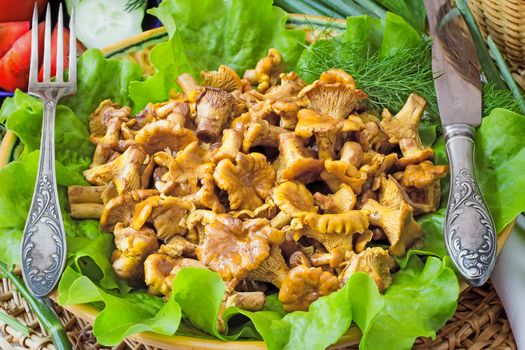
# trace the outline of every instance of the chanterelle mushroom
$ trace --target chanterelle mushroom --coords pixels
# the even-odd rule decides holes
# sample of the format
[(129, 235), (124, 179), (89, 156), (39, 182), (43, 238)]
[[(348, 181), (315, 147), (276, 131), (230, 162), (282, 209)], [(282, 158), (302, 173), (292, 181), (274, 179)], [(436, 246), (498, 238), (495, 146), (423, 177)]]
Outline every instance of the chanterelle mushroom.
[[(425, 198), (417, 198), (424, 200), (420, 202), (414, 201), (405, 190), (397, 181), (394, 177), (390, 176), (387, 178), (381, 178), (381, 185), (378, 200), (380, 204), (393, 209), (399, 209), (404, 201), (414, 209), (414, 215), (423, 213), (434, 212), (437, 208), (437, 203), (435, 203), (434, 198), (439, 197), (439, 193), (436, 195), (432, 195), (429, 202), (425, 202)], [(428, 187), (430, 191), (434, 191), (433, 187), (437, 184), (438, 190), (439, 190), (439, 182), (437, 182), (433, 185)], [(427, 190), (426, 187), (422, 192)]]
[(354, 272), (364, 272), (370, 275), (378, 287), (379, 291), (382, 293), (385, 289), (389, 287), (392, 281), (390, 271), (394, 266), (395, 262), (387, 250), (380, 247), (371, 247), (373, 248), (368, 248), (358, 254), (353, 254), (348, 263), (348, 264), (339, 276), (341, 286), (345, 284)]
[(339, 285), (338, 279), (332, 274), (319, 268), (308, 267), (304, 265), (299, 265), (291, 270), (283, 282), (279, 294), (279, 299), (283, 305), (284, 309), (289, 312), (300, 310), (307, 311), (310, 304), (322, 296), (328, 295), (338, 289)]
[(121, 119), (123, 120), (128, 118), (131, 111), (131, 107), (121, 107), (119, 104), (115, 103), (108, 99), (106, 99), (100, 103), (96, 110), (89, 117), (89, 127), (91, 135), (97, 137), (101, 137), (107, 134), (108, 122), (113, 119)]
[(182, 127), (177, 123), (166, 119), (162, 119), (148, 124), (138, 131), (135, 137), (135, 140), (140, 147), (148, 154), (154, 154), (157, 152), (162, 151), (168, 148), (172, 151), (178, 151), (184, 149), (189, 144), (197, 140), (194, 134), (191, 130)]
[(146, 154), (136, 147), (132, 146), (127, 149), (124, 153), (109, 163), (103, 164), (84, 171), (84, 175), (87, 181), (95, 185), (106, 185), (113, 181), (119, 194), (139, 188), (141, 184), (141, 177), (140, 170), (146, 158)]
[(279, 148), (280, 153), (279, 157), (275, 164), (277, 168), (277, 175), (278, 179), (287, 180), (296, 180), (304, 183), (308, 183), (317, 180), (320, 174), (323, 170), (323, 160), (314, 158), (312, 152), (305, 148), (302, 140), (294, 133), (283, 133), (279, 135), (280, 139)]
[(210, 143), (219, 139), (223, 130), (234, 111), (236, 102), (232, 94), (224, 90), (210, 87), (206, 87), (201, 92), (197, 99), (196, 106), (197, 117), (196, 121), (197, 125), (196, 133), (198, 138), (203, 142)]
[(231, 210), (244, 209), (254, 209), (260, 206), (268, 196), (270, 190), (273, 186), (275, 179), (275, 170), (267, 161), (265, 156), (259, 153), (254, 152), (247, 155), (240, 153), (235, 158), (236, 164), (232, 163), (229, 159), (223, 159), (217, 165), (213, 177), (218, 187), (223, 190), (228, 192), (228, 196)]
[(349, 185), (342, 183), (337, 191), (333, 194), (324, 195), (320, 193), (316, 193), (313, 195), (314, 200), (325, 213), (343, 213), (352, 210), (356, 206), (357, 200), (355, 193)]
[(367, 178), (367, 174), (363, 171), (359, 171), (355, 166), (350, 163), (343, 161), (326, 159), (324, 162), (324, 169), (320, 175), (321, 179), (325, 182), (332, 192), (336, 191), (340, 188), (341, 184), (348, 184), (357, 195), (361, 193), (362, 186), (365, 182)]
[(309, 101), (308, 108), (313, 110), (322, 115), (329, 115), (338, 120), (343, 120), (357, 107), (359, 103), (368, 96), (362, 91), (357, 89), (354, 81), (352, 77), (340, 69), (331, 69), (321, 74), (320, 79), (304, 88), (299, 94), (299, 96), (306, 96)]
[(174, 258), (164, 254), (151, 254), (146, 259), (144, 263), (144, 274), (146, 285), (149, 285), (149, 293), (156, 294), (169, 295), (171, 292), (173, 281), (179, 271), (185, 267), (193, 267), (207, 269), (207, 267), (202, 264), (197, 260), (182, 257)]
[(154, 231), (148, 228), (144, 228), (138, 231), (130, 227), (124, 227), (123, 223), (118, 223), (115, 228), (114, 233), (114, 239), (117, 250), (114, 251), (111, 259), (113, 267), (118, 276), (135, 284), (140, 282), (143, 277), (143, 263), (147, 256), (156, 251), (159, 247), (157, 239)]
[(403, 167), (409, 164), (417, 164), (424, 160), (433, 158), (434, 153), (432, 148), (424, 148), (421, 142), (418, 129), (420, 120), (425, 108), (426, 104), (425, 100), (416, 94), (412, 93), (403, 107), (394, 118), (386, 108), (382, 113), (381, 127), (390, 138), (389, 142), (393, 144), (399, 144), (403, 157), (399, 160), (398, 164)]
[(239, 281), (247, 277), (250, 271), (257, 269), (261, 264), (270, 254), (270, 244), (281, 244), (284, 238), (284, 233), (271, 227), (268, 220), (264, 219), (252, 219), (243, 221), (226, 214), (218, 214), (212, 222), (204, 227), (204, 239), (201, 245), (197, 249), (197, 254), (200, 261), (218, 273), (225, 281), (229, 282), (231, 286), (235, 286)]
[(240, 78), (234, 70), (225, 65), (220, 65), (218, 71), (205, 71), (201, 72), (201, 76), (202, 86), (212, 87), (221, 89), (227, 92), (231, 92), (235, 90), (242, 90), (243, 84)]
[(281, 249), (274, 245), (271, 245), (270, 250), (269, 256), (264, 260), (258, 268), (252, 271), (248, 274), (247, 279), (250, 280), (265, 282), (270, 283), (274, 285), (278, 288), (281, 288), (282, 283), (286, 277), (289, 271), (289, 269), (281, 253)]
[(433, 183), (446, 175), (448, 171), (448, 167), (445, 165), (435, 165), (430, 161), (426, 160), (418, 164), (411, 164), (407, 165), (405, 169), (404, 174), (401, 180), (401, 184), (406, 187), (410, 187), (412, 186), (417, 188), (422, 189), (433, 184)]
[[(274, 48), (270, 48), (268, 51), (268, 55), (257, 63), (254, 74), (254, 79), (258, 84), (257, 90), (264, 93), (267, 90), (272, 86), (277, 84), (279, 80), (279, 75), (284, 72), (285, 68), (285, 63), (281, 55), (278, 50)], [(248, 77), (249, 79), (252, 77)]]
[(295, 181), (285, 181), (272, 189), (271, 194), (273, 200), (281, 211), (293, 217), (300, 215), (305, 212), (317, 212), (317, 209), (314, 205), (314, 200), (310, 192), (302, 183)]
[(224, 159), (229, 159), (233, 161), (238, 153), (239, 153), (242, 146), (243, 140), (243, 134), (241, 131), (233, 129), (224, 129), (223, 133), (221, 146), (213, 152), (212, 159), (216, 163)]
[(132, 215), (136, 204), (151, 196), (158, 195), (158, 191), (154, 190), (147, 190), (143, 189), (141, 190), (135, 190), (124, 193), (112, 199), (105, 205), (100, 221), (100, 229), (103, 231), (109, 232), (113, 230), (118, 221), (128, 226), (131, 223)]
[(404, 256), (407, 248), (411, 246), (414, 242), (422, 236), (422, 227), (413, 219), (413, 210), (407, 203), (401, 203), (399, 210), (388, 208), (380, 204), (376, 200), (369, 199), (361, 209), (370, 211), (370, 223), (375, 226), (380, 227), (384, 231), (390, 242), (390, 252), (395, 256)]

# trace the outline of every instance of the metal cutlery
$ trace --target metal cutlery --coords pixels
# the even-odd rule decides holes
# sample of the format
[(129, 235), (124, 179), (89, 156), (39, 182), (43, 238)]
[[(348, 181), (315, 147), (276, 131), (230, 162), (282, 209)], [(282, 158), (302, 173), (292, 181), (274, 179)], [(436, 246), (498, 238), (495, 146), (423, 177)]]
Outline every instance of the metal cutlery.
[(451, 6), (448, 0), (425, 0), (431, 35), (434, 39), (432, 49), (433, 54), (432, 63), (433, 71), (438, 75), (435, 81), (435, 85), (441, 121), (443, 126), (450, 166), (450, 175), (451, 183), (444, 228), (444, 237), (448, 253), (454, 262), (457, 269), (467, 283), (474, 286), (480, 286), (488, 280), (494, 268), (496, 256), (496, 235), (494, 224), (477, 182), (474, 167), (475, 129), (481, 122), (482, 95), (478, 60), (471, 36), (461, 16), (455, 16), (450, 12)]
[(53, 290), (57, 283), (64, 267), (66, 255), (66, 239), (57, 190), (55, 167), (54, 127), (56, 107), (60, 98), (76, 93), (76, 39), (73, 12), (70, 19), (69, 70), (68, 79), (64, 79), (63, 9), (60, 4), (57, 30), (56, 76), (54, 81), (51, 80), (51, 20), (49, 4), (47, 7), (45, 25), (43, 64), (43, 82), (38, 81), (39, 60), (38, 49), (38, 12), (35, 4), (32, 22), (32, 33), (30, 71), (28, 93), (42, 99), (44, 108), (43, 114), (42, 133), (38, 171), (36, 183), (28, 218), (24, 230), (21, 251), (22, 270), (25, 283), (30, 292), (38, 298), (43, 298)]

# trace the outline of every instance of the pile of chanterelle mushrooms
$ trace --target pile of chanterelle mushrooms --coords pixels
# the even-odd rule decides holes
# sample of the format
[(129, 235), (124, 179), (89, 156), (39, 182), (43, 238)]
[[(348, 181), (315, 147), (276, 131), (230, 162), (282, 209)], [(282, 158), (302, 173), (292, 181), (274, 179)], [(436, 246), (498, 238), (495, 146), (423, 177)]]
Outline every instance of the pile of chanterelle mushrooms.
[(435, 211), (439, 201), (439, 180), (447, 171), (447, 167), (433, 165), (433, 150), (423, 146), (418, 135), (418, 126), (426, 101), (413, 93), (397, 116), (384, 109), (381, 118), (365, 108), (366, 94), (357, 88), (353, 78), (342, 70), (332, 69), (322, 74), (318, 80), (308, 85), (293, 72), (285, 73), (283, 59), (275, 49), (270, 49), (268, 56), (259, 61), (255, 69), (247, 71), (242, 79), (231, 69), (223, 65), (216, 71), (202, 72), (200, 86), (186, 73), (177, 80), (184, 92), (163, 103), (151, 104), (136, 116), (130, 116), (130, 108), (105, 100), (90, 117), (91, 140), (96, 146), (93, 162), (83, 175), (94, 187), (72, 186), (69, 190), (72, 216), (78, 218), (100, 218), (100, 229), (114, 234), (116, 248), (111, 259), (117, 275), (138, 287), (146, 285), (151, 293), (169, 296), (176, 273), (187, 266), (215, 270), (227, 284), (224, 306), (234, 305), (250, 310), (261, 310), (267, 293), (277, 288), (285, 311), (306, 310), (313, 301), (342, 287), (353, 272), (361, 271), (370, 275), (382, 292), (389, 286), (395, 257), (400, 257), (421, 240), (422, 229), (413, 216)]

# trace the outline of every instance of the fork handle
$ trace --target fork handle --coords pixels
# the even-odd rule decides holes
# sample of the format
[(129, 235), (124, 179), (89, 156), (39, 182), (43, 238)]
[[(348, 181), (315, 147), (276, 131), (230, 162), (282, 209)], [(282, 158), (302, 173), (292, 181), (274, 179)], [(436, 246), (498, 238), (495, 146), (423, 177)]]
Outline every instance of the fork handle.
[(47, 295), (54, 289), (61, 275), (66, 255), (66, 241), (57, 190), (55, 168), (54, 131), (56, 104), (56, 100), (44, 99), (44, 110), (39, 165), (36, 183), (31, 205), (23, 236), (21, 256), (22, 260), (22, 270), (25, 282), (30, 291), (37, 297), (43, 297)]
[(465, 281), (474, 286), (480, 286), (488, 280), (494, 268), (496, 256), (496, 235), (493, 221), (487, 206), (482, 196), (475, 174), (473, 159), (475, 146), (474, 142), (475, 128), (466, 124), (453, 124), (444, 127), (447, 152), (450, 164), (451, 184), (446, 212), (444, 232), (445, 241), (448, 252)]

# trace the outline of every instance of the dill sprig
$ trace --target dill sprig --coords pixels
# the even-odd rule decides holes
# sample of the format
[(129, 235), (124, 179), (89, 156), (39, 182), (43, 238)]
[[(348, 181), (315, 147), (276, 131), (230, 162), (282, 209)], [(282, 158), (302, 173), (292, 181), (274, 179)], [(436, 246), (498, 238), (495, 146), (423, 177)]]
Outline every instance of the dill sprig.
[(125, 11), (128, 12), (128, 13), (141, 7), (148, 1), (146, 0), (128, 0), (125, 6)]
[(400, 49), (396, 54), (386, 57), (381, 57), (378, 50), (374, 50), (370, 48), (345, 42), (336, 37), (329, 40), (322, 40), (309, 47), (300, 61), (298, 70), (308, 82), (318, 78), (321, 73), (331, 68), (341, 68), (353, 76), (359, 87), (368, 94), (368, 102), (371, 107), (379, 111), (386, 107), (395, 113), (402, 107), (410, 93), (415, 92), (425, 98), (428, 104), (427, 109), (428, 118), (436, 120), (438, 113), (431, 63), (431, 43), (427, 41), (422, 41), (421, 45), (413, 48)]

